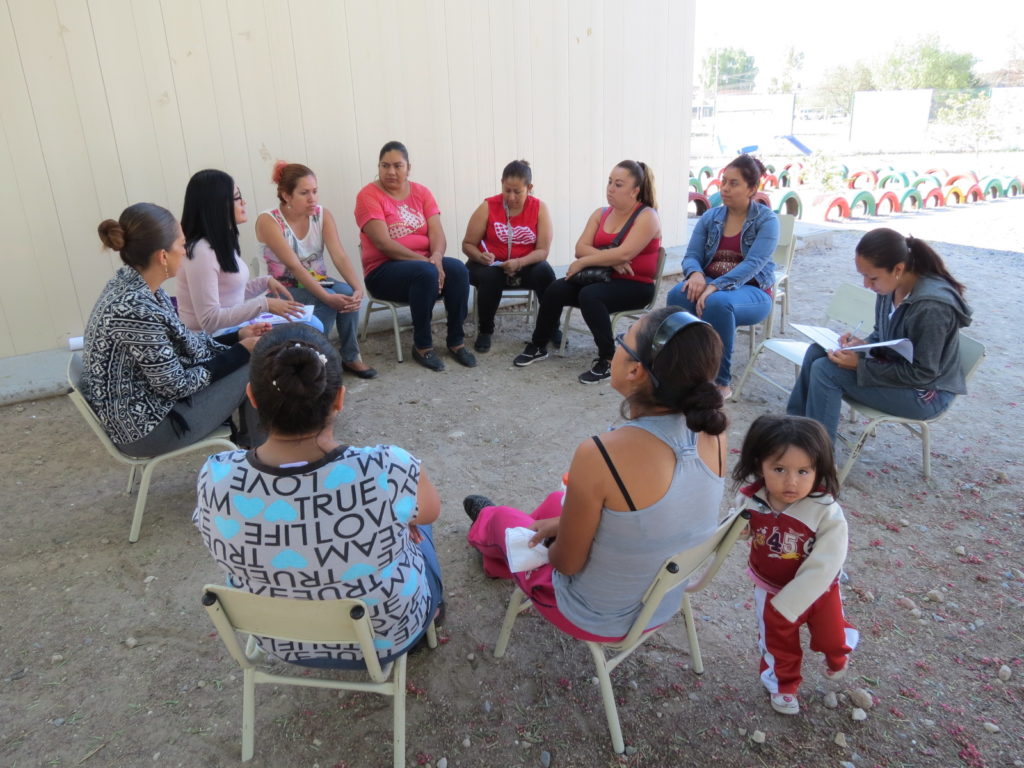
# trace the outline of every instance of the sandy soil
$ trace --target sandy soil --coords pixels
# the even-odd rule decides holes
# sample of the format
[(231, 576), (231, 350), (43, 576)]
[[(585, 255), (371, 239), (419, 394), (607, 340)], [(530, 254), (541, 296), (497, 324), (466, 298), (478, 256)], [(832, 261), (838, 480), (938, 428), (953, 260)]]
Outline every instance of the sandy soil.
[[(723, 766), (1024, 766), (1024, 591), (1021, 426), (1024, 381), (1008, 350), (1019, 343), (1019, 314), (1011, 309), (1022, 295), (1024, 199), (848, 223), (835, 231), (831, 246), (797, 253), (793, 282), (793, 320), (817, 322), (836, 283), (857, 281), (851, 255), (860, 230), (886, 223), (933, 242), (968, 288), (977, 317), (970, 333), (988, 347), (988, 357), (970, 391), (934, 430), (932, 479), (921, 477), (920, 442), (894, 426), (870, 442), (841, 495), (852, 528), (846, 610), (863, 635), (850, 680), (827, 684), (817, 655), (806, 657), (802, 716), (787, 719), (772, 712), (756, 675), (755, 625), (741, 551), (736, 551), (709, 590), (694, 599), (707, 673), (692, 674), (684, 630), (678, 621), (619, 668), (614, 677), (629, 755), (613, 756), (588, 652), (529, 614), (519, 620), (506, 659), (491, 655), (510, 587), (486, 580), (466, 542), (461, 497), (473, 491), (529, 509), (556, 487), (577, 442), (617, 421), (618, 398), (608, 386), (582, 387), (574, 377), (589, 364), (593, 346), (585, 334), (572, 334), (568, 354), (519, 370), (510, 365), (529, 331), (521, 318), (502, 320), (494, 348), (474, 371), (451, 366), (443, 375), (394, 361), (390, 334), (375, 334), (365, 346), (366, 358), (382, 371), (376, 382), (352, 381), (338, 436), (355, 444), (395, 442), (419, 455), (441, 491), (445, 509), (437, 530), (450, 607), (441, 648), (411, 657), (407, 755), (410, 766), (683, 766), (719, 761)], [(64, 397), (0, 409), (5, 525), (0, 541), (0, 764), (7, 766), (218, 766), (238, 763), (242, 682), (198, 603), (202, 584), (220, 577), (190, 523), (197, 458), (187, 458), (162, 468), (153, 484), (140, 542), (126, 543), (133, 500), (123, 495), (125, 475), (101, 450)], [(368, 697), (314, 690), (267, 688), (258, 692), (256, 766), (390, 766), (388, 704)], [(734, 448), (755, 414), (783, 407), (783, 395), (756, 382), (730, 408)], [(850, 716), (863, 691), (872, 705), (862, 722)], [(741, 339), (734, 361), (739, 371), (748, 354)]]

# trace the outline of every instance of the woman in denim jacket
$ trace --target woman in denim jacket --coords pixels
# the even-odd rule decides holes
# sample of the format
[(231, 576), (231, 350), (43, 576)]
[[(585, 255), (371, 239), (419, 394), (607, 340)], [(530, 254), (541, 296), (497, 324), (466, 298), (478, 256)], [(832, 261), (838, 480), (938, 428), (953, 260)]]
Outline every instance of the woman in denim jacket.
[(685, 280), (668, 292), (667, 303), (694, 313), (711, 324), (720, 336), (723, 344), (723, 354), (716, 382), (725, 398), (731, 397), (731, 358), (737, 325), (755, 325), (767, 317), (773, 306), (774, 264), (772, 258), (779, 236), (779, 226), (776, 214), (763, 204), (752, 201), (766, 168), (760, 161), (748, 155), (741, 155), (726, 166), (722, 174), (721, 194), (723, 205), (711, 209), (700, 218), (693, 232), (682, 264)]

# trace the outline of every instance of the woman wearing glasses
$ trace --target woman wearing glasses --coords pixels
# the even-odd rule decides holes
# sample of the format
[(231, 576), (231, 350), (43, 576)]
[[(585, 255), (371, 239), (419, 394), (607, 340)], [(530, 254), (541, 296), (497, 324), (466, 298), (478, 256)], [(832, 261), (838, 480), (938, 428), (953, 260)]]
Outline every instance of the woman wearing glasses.
[(477, 287), (477, 305), (478, 329), (474, 349), (479, 352), (489, 352), (494, 331), (494, 319), (505, 287), (532, 290), (540, 301), (547, 287), (555, 280), (554, 272), (547, 261), (552, 235), (551, 219), (546, 205), (532, 194), (532, 171), (527, 160), (514, 160), (503, 169), (501, 180), (501, 194), (486, 198), (470, 218), (462, 245), (463, 253), (468, 257), (467, 266), (471, 283)]
[[(664, 308), (646, 315), (618, 338), (611, 364), (611, 386), (624, 397), (619, 410), (628, 421), (612, 431), (578, 445), (568, 473), (567, 491), (552, 493), (531, 515), (475, 495), (464, 499), (464, 508), (473, 521), (467, 539), (482, 553), (484, 573), (493, 578), (513, 578), (545, 618), (573, 637), (598, 641), (622, 638), (640, 612), (642, 597), (664, 559), (710, 538), (717, 527), (727, 452), (722, 396), (714, 384), (721, 356), (721, 340), (709, 324), (675, 308)], [(504, 533), (508, 528), (525, 527), (535, 531), (530, 547), (552, 538), (548, 563), (530, 572), (509, 573)], [(680, 594), (670, 592), (654, 614), (652, 626), (665, 622), (680, 607)]]
[[(371, 379), (377, 376), (377, 371), (362, 361), (356, 336), (359, 313), (363, 295), (362, 281), (340, 242), (337, 225), (329, 210), (318, 205), (318, 188), (316, 176), (306, 165), (280, 162), (275, 163), (272, 180), (277, 186), (278, 207), (261, 213), (256, 222), (257, 239), (264, 247), (263, 254), (270, 274), (290, 289), (297, 301), (314, 306), (314, 313), (328, 335), (333, 321), (337, 328), (343, 369), (362, 379)], [(339, 283), (327, 277), (324, 257), (325, 248), (343, 281)]]
[[(247, 222), (246, 203), (231, 176), (220, 170), (208, 169), (195, 173), (186, 187), (181, 224), (186, 240), (186, 259), (178, 270), (176, 290), (179, 315), (187, 327), (193, 330), (204, 330), (214, 335), (236, 329), (264, 312), (290, 319), (301, 316), (303, 307), (279, 281), (272, 277), (250, 278), (249, 268), (239, 255), (238, 225)], [(324, 330), (317, 320), (314, 326)]]

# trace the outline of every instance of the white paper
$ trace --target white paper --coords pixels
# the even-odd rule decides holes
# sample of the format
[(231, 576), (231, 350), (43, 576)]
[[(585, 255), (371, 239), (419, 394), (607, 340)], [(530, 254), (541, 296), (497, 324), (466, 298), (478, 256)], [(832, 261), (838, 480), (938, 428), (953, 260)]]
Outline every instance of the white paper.
[(509, 570), (514, 573), (532, 570), (548, 562), (548, 548), (542, 543), (530, 548), (528, 544), (537, 532), (525, 527), (506, 528), (506, 548)]
[(826, 327), (810, 326), (792, 323), (794, 328), (825, 349), (830, 350), (844, 349), (852, 351), (867, 350), (886, 347), (891, 348), (909, 362), (913, 362), (913, 343), (908, 339), (904, 338), (867, 344), (855, 345), (843, 347), (840, 342), (840, 336), (834, 331)]
[(250, 325), (256, 323), (260, 323), (281, 324), (291, 322), (308, 322), (313, 316), (314, 305), (304, 305), (302, 316), (295, 318), (287, 318), (271, 313), (263, 313), (241, 325)]

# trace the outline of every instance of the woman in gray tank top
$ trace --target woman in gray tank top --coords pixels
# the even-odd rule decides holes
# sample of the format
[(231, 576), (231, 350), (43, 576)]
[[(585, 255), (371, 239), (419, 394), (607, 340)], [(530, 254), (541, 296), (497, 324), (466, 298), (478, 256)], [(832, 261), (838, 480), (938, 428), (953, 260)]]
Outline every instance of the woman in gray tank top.
[[(714, 383), (721, 356), (721, 341), (710, 325), (673, 307), (651, 312), (615, 339), (618, 345), (611, 363), (611, 386), (624, 397), (620, 410), (627, 421), (615, 430), (580, 443), (573, 457), (563, 504), (562, 492), (552, 493), (531, 515), (480, 496), (468, 496), (463, 503), (473, 523), (466, 538), (482, 553), (485, 573), (490, 577), (513, 578), (542, 615), (565, 632), (581, 639), (605, 640), (623, 637), (641, 609), (642, 597), (664, 559), (708, 539), (716, 529), (723, 490), (727, 423), (722, 398)], [(523, 526), (535, 531), (531, 546), (553, 537), (548, 563), (530, 571), (511, 574), (507, 564), (505, 530)], [(679, 608), (681, 596), (670, 592), (655, 612), (651, 627), (664, 622)]]

